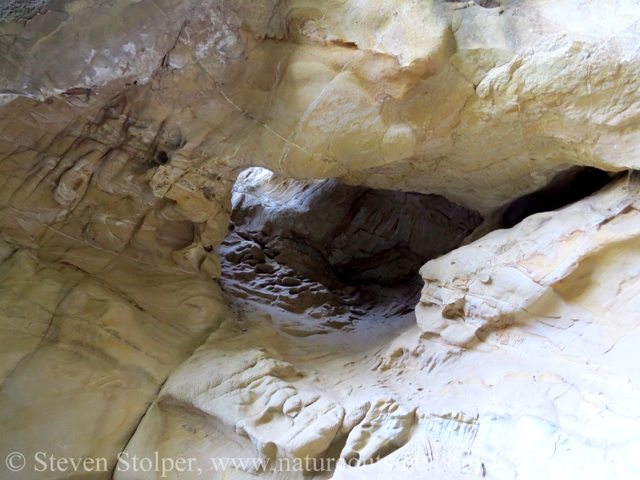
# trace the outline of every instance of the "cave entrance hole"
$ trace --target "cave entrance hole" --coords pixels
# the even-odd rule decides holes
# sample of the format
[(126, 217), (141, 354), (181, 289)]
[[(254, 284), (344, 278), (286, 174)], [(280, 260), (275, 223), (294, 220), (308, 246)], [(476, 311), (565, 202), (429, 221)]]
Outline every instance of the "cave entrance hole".
[(394, 314), (408, 313), (413, 310), (423, 284), (418, 272), (423, 264), (456, 248), (484, 221), (480, 215), (441, 196), (373, 189), (359, 186), (349, 186), (335, 179), (319, 180), (297, 180), (278, 177), (269, 170), (257, 167), (248, 169), (240, 174), (233, 191), (233, 210), (229, 233), (220, 249), (223, 268), (222, 285), (234, 295), (246, 298), (261, 298), (289, 311), (301, 313), (310, 309), (312, 316), (351, 314), (363, 314), (363, 310), (383, 305)]
[[(233, 210), (229, 232), (220, 249), (223, 269), (222, 286), (234, 296), (270, 303), (293, 313), (310, 312), (311, 317), (354, 315), (362, 315), (372, 308), (381, 306), (387, 309), (388, 316), (410, 313), (417, 302), (423, 283), (417, 271), (428, 261), (455, 249), (487, 228), (476, 229), (484, 222), (480, 215), (441, 196), (419, 194), (346, 185), (335, 179), (319, 180), (298, 180), (279, 177), (268, 170), (254, 166), (240, 174), (233, 190)], [(595, 193), (620, 175), (589, 167), (573, 167), (556, 174), (545, 187), (517, 199), (497, 211), (498, 222), (492, 222), (495, 228), (511, 228), (532, 214), (558, 209)]]
[(609, 172), (592, 167), (576, 166), (562, 171), (555, 175), (547, 185), (540, 189), (517, 199), (501, 209), (499, 228), (510, 228), (516, 225), (529, 216), (538, 213), (556, 210), (582, 199), (600, 190), (614, 180), (627, 172), (615, 173)]

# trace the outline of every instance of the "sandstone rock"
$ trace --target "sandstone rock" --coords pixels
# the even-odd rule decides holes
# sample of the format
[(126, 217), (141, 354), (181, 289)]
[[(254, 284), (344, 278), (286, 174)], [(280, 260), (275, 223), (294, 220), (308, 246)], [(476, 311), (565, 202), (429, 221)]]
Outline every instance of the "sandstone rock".
[(314, 278), (328, 286), (370, 282), (394, 284), (411, 277), (424, 262), (455, 248), (481, 223), (481, 218), (473, 212), (452, 203), (441, 197), (350, 187), (335, 181), (299, 181), (282, 179), (263, 169), (251, 169), (242, 174), (234, 188), (233, 211), (234, 232), (253, 237), (278, 253), (276, 260), (302, 273), (308, 278)]
[[(639, 7), (637, 1), (535, 0), (413, 1), (83, 0), (10, 0), (0, 8), (0, 478), (81, 478), (76, 472), (34, 472), (33, 456), (38, 450), (60, 458), (107, 458), (109, 469), (91, 478), (163, 478), (159, 472), (114, 472), (118, 453), (194, 458), (205, 477), (221, 477), (211, 458), (255, 457), (261, 460), (334, 459), (325, 477), (346, 478), (638, 479), (640, 372), (634, 359), (638, 344), (638, 179), (634, 173), (557, 212), (539, 213), (508, 230), (494, 231), (512, 204), (580, 165), (615, 173), (639, 168)], [(248, 167), (266, 167), (281, 179), (259, 178), (243, 198), (252, 218), (233, 218), (237, 231), (228, 235), (233, 184)], [(393, 289), (374, 284), (368, 292), (345, 284), (407, 278), (417, 264), (429, 259), (421, 271), (426, 284), (415, 316), (411, 311), (416, 282)], [(261, 463), (230, 469), (227, 478), (270, 477)], [(9, 472), (3, 459), (10, 452), (23, 452), (30, 462), (22, 473)], [(427, 195), (438, 207), (416, 215), (420, 195)], [(274, 473), (275, 478), (303, 478), (309, 469)], [(429, 242), (415, 225), (431, 214)], [(478, 212), (486, 222), (452, 252), (479, 223)], [(358, 197), (371, 201), (352, 213)], [(203, 478), (196, 471), (172, 478)], [(310, 201), (296, 212), (295, 202)]]
[(51, 478), (52, 472), (35, 473), (33, 459), (37, 451), (58, 457), (107, 458), (109, 470), (115, 466), (116, 456), (126, 445), (157, 391), (172, 370), (191, 354), (222, 321), (225, 309), (219, 288), (201, 278), (175, 270), (145, 267), (128, 259), (94, 253), (79, 259), (79, 255), (63, 255), (56, 261), (46, 261), (28, 249), (19, 249), (2, 262), (3, 279), (0, 375), (3, 381), (0, 390), (0, 451), (6, 454), (18, 450), (31, 460), (27, 469), (20, 473), (9, 472), (4, 461), (0, 467), (0, 476), (7, 478)]
[[(576, 320), (589, 318), (593, 322), (593, 311), (576, 300), (590, 281), (580, 280), (590, 276), (599, 257), (613, 248), (617, 251), (616, 255), (624, 255), (622, 244), (635, 242), (637, 230), (633, 225), (633, 213), (640, 197), (640, 184), (634, 173), (604, 191), (555, 213), (540, 213), (529, 217), (513, 229), (493, 232), (470, 245), (427, 263), (421, 270), (425, 285), (417, 312), (418, 325), (426, 334), (438, 334), (448, 343), (463, 346), (473, 342), (478, 334), (486, 336), (511, 324), (523, 323), (542, 315), (548, 317), (543, 323), (569, 329)], [(599, 312), (605, 323), (610, 314), (600, 308)], [(626, 287), (634, 282), (630, 279), (620, 280)], [(620, 222), (624, 222), (626, 227), (620, 228)]]
[[(435, 0), (411, 4), (381, 2), (378, 8), (354, 2), (262, 2), (192, 1), (186, 2), (120, 2), (115, 7), (55, 5), (27, 22), (6, 22), (0, 27), (6, 39), (0, 81), (8, 103), (3, 106), (5, 154), (12, 153), (17, 145), (32, 146), (42, 133), (29, 140), (21, 125), (32, 125), (39, 132), (57, 132), (74, 121), (85, 121), (116, 102), (130, 104), (129, 129), (135, 124), (141, 139), (151, 145), (161, 124), (164, 138), (173, 142), (167, 165), (160, 166), (152, 183), (165, 185), (155, 192), (177, 200), (181, 208), (195, 212), (207, 204), (192, 198), (201, 176), (215, 171), (233, 179), (226, 167), (267, 166), (280, 175), (302, 178), (337, 177), (350, 184), (443, 195), (485, 214), (519, 196), (543, 186), (555, 173), (572, 165), (589, 165), (614, 171), (635, 168), (637, 74), (639, 66), (635, 44), (637, 7), (633, 0), (604, 5), (572, 0), (561, 8), (546, 0), (506, 2), (499, 8)], [(41, 99), (52, 96), (50, 104), (38, 103), (15, 94)]]

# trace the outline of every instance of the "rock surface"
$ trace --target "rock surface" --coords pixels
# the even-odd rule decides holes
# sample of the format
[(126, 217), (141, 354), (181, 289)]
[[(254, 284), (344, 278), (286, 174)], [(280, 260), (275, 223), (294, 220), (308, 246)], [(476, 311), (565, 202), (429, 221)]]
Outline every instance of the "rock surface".
[[(36, 451), (63, 458), (106, 458), (109, 469), (90, 478), (165, 478), (158, 472), (117, 471), (117, 454), (194, 458), (201, 472), (169, 472), (169, 478), (222, 478), (212, 459), (254, 458), (260, 463), (228, 466), (225, 478), (308, 478), (313, 468), (269, 470), (300, 459), (325, 460), (316, 478), (636, 479), (640, 474), (640, 373), (634, 360), (639, 343), (638, 177), (625, 174), (594, 195), (556, 212), (538, 213), (510, 229), (488, 233), (513, 201), (538, 190), (573, 166), (592, 166), (611, 173), (639, 169), (640, 3), (636, 0), (610, 2), (533, 0), (476, 1), (234, 0), (7, 1), (0, 9), (0, 456), (22, 451), (29, 463), (21, 473), (0, 461), (1, 479), (83, 478), (83, 474), (33, 470)], [(421, 270), (425, 286), (415, 314), (407, 310), (415, 284), (389, 295), (380, 285), (373, 303), (343, 284), (405, 278), (416, 264), (408, 258), (430, 260)], [(258, 165), (286, 180), (261, 180), (243, 202), (253, 218), (233, 218), (237, 231), (228, 236), (233, 186), (242, 171)], [(433, 238), (414, 236), (419, 195), (431, 196)], [(293, 215), (293, 199), (326, 199)], [(465, 245), (451, 252), (478, 223), (477, 211), (486, 220)], [(328, 225), (341, 227), (330, 241), (317, 241)], [(397, 253), (394, 265), (376, 254), (389, 249)], [(393, 228), (394, 204), (407, 216)], [(345, 268), (354, 258), (371, 269)], [(262, 245), (263, 233), (278, 241)], [(279, 203), (262, 202), (269, 192)], [(387, 190), (376, 198), (369, 189)]]
[[(634, 218), (640, 204), (640, 177), (634, 174), (603, 191), (595, 197), (574, 204), (557, 213), (542, 213), (530, 216), (507, 233), (500, 231), (489, 234), (471, 245), (429, 262), (421, 270), (425, 285), (417, 312), (418, 325), (424, 333), (437, 334), (451, 344), (463, 346), (473, 342), (478, 334), (486, 336), (513, 323), (521, 324), (543, 315), (549, 318), (542, 323), (562, 329), (570, 329), (575, 321), (580, 320), (611, 325), (623, 320), (624, 315), (613, 307), (611, 301), (620, 302), (629, 287), (634, 292), (635, 267), (618, 269), (607, 256), (615, 250), (616, 265), (633, 252), (639, 231), (634, 225)], [(599, 267), (617, 269), (616, 280), (597, 280)], [(615, 294), (600, 292), (601, 287)]]
[(393, 284), (411, 278), (426, 261), (437, 257), (459, 246), (483, 221), (479, 215), (441, 197), (346, 186), (334, 180), (322, 181), (306, 181), (284, 180), (263, 169), (252, 169), (244, 172), (239, 178), (234, 189), (232, 221), (235, 233), (254, 238), (268, 249), (275, 260), (300, 272), (307, 278), (315, 278), (328, 286), (346, 284), (354, 285), (366, 283)]
[[(638, 5), (636, 0), (602, 3), (573, 0), (561, 4), (550, 0), (509, 0), (498, 8), (484, 8), (477, 4), (433, 0), (363, 3), (356, 1), (277, 1), (171, 0), (161, 2), (122, 0), (112, 6), (78, 1), (49, 3), (47, 12), (26, 21), (0, 24), (1, 51), (0, 84), (5, 97), (1, 151), (5, 156), (20, 147), (33, 147), (45, 132), (56, 133), (73, 123), (107, 112), (114, 103), (128, 106), (125, 116), (150, 143), (161, 130), (174, 142), (165, 150), (166, 162), (150, 174), (155, 193), (173, 199), (196, 194), (206, 177), (228, 174), (227, 167), (266, 166), (280, 175), (301, 178), (339, 178), (345, 182), (377, 188), (446, 195), (449, 199), (485, 213), (545, 184), (556, 172), (576, 164), (616, 171), (637, 167), (638, 121), (637, 97), (640, 62), (637, 49)], [(42, 141), (38, 150), (48, 151), (48, 141)]]

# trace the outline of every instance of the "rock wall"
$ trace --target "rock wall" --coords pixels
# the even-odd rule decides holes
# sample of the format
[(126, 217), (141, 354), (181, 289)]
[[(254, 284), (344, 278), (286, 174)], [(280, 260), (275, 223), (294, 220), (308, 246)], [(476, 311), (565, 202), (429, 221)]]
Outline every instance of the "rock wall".
[[(131, 103), (130, 119), (163, 127), (181, 139), (152, 177), (159, 195), (172, 185), (186, 193), (199, 188), (194, 178), (215, 172), (227, 177), (226, 167), (265, 166), (280, 175), (301, 178), (338, 178), (348, 184), (441, 195), (485, 214), (513, 199), (542, 186), (559, 171), (574, 165), (588, 165), (612, 171), (636, 168), (638, 71), (636, 2), (597, 3), (573, 0), (560, 6), (549, 0), (512, 0), (495, 9), (475, 4), (439, 1), (362, 3), (319, 1), (256, 2), (199, 1), (121, 1), (111, 7), (92, 3), (56, 2), (27, 22), (11, 22), (0, 25), (3, 45), (0, 81), (4, 94), (2, 154), (7, 156), (20, 146), (34, 146), (44, 131), (55, 133), (75, 119), (85, 119), (117, 99)], [(51, 99), (45, 104), (25, 98)], [(32, 134), (23, 132), (25, 122)]]
[(315, 278), (328, 286), (344, 284), (356, 285), (364, 283), (393, 284), (411, 278), (426, 261), (437, 257), (459, 246), (482, 222), (482, 217), (441, 197), (347, 186), (334, 180), (305, 182), (281, 179), (262, 169), (252, 169), (241, 175), (234, 188), (232, 220), (235, 232), (256, 239), (267, 248), (275, 259), (304, 274), (305, 278)]
[[(606, 189), (595, 198), (576, 203), (555, 214), (543, 213), (531, 216), (508, 232), (500, 231), (489, 234), (467, 247), (429, 262), (420, 270), (426, 285), (417, 312), (418, 324), (423, 332), (436, 334), (455, 345), (465, 345), (475, 340), (478, 334), (487, 335), (512, 323), (528, 323), (532, 317), (544, 315), (551, 326), (569, 330), (577, 320), (595, 322), (592, 301), (598, 298), (597, 314), (603, 324), (617, 323), (622, 317), (613, 304), (624, 300), (626, 288), (632, 288), (635, 269), (619, 271), (606, 257), (611, 250), (621, 259), (632, 253), (637, 233), (633, 219), (638, 206), (639, 176), (634, 174)], [(616, 269), (615, 279), (593, 278), (597, 266)], [(599, 292), (598, 283), (614, 295)], [(585, 300), (583, 296), (585, 289), (593, 300)]]
[[(165, 456), (188, 455), (207, 467), (202, 471), (216, 479), (219, 472), (207, 458), (262, 458), (266, 462), (228, 470), (232, 478), (252, 478), (256, 475), (303, 479), (304, 471), (279, 471), (280, 465), (292, 465), (296, 458), (315, 458), (320, 470), (333, 462), (330, 478), (447, 478), (543, 479), (547, 478), (612, 479), (635, 478), (640, 467), (635, 453), (640, 445), (640, 377), (632, 359), (637, 346), (638, 234), (637, 224), (640, 183), (635, 173), (614, 183), (605, 190), (559, 211), (534, 215), (513, 229), (498, 231), (426, 264), (421, 272), (426, 284), (416, 314), (388, 316), (374, 309), (345, 328), (331, 330), (307, 313), (291, 314), (248, 298), (237, 320), (229, 320), (172, 375), (126, 448), (129, 455), (147, 456), (158, 450)], [(123, 472), (115, 478), (139, 478)]]
[[(223, 274), (216, 250), (228, 233), (233, 182), (246, 167), (265, 167), (282, 177), (309, 181), (332, 178), (353, 186), (441, 196), (485, 217), (490, 231), (494, 216), (514, 200), (535, 191), (572, 166), (590, 166), (614, 173), (638, 168), (639, 3), (635, 0), (609, 2), (533, 0), (477, 1), (186, 0), (53, 0), (45, 2), (10, 2), (0, 8), (0, 438), (0, 458), (13, 451), (79, 458), (108, 457), (110, 479), (118, 452), (193, 456), (210, 477), (217, 478), (209, 458), (256, 456), (267, 459), (343, 459), (359, 466), (326, 474), (340, 479), (388, 475), (375, 468), (398, 467), (397, 476), (524, 478), (637, 479), (638, 379), (632, 358), (636, 348), (637, 178), (632, 175), (560, 212), (539, 214), (508, 230), (497, 231), (424, 266), (425, 289), (415, 316), (406, 312), (407, 296), (394, 308), (330, 310), (333, 292), (284, 286), (290, 302), (269, 306), (236, 278), (226, 298), (215, 280)], [(9, 472), (0, 461), (1, 478), (74, 478), (71, 473)], [(259, 470), (232, 468), (231, 478), (249, 478)], [(304, 475), (299, 472), (277, 473), (283, 479)]]

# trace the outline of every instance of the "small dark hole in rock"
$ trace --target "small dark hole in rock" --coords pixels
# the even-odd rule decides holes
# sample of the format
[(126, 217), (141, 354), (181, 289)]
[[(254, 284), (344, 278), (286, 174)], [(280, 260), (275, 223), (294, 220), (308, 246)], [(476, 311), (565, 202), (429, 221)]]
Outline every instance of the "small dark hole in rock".
[(162, 165), (166, 164), (168, 162), (169, 158), (167, 153), (163, 151), (158, 151), (155, 156), (155, 160), (157, 164)]

